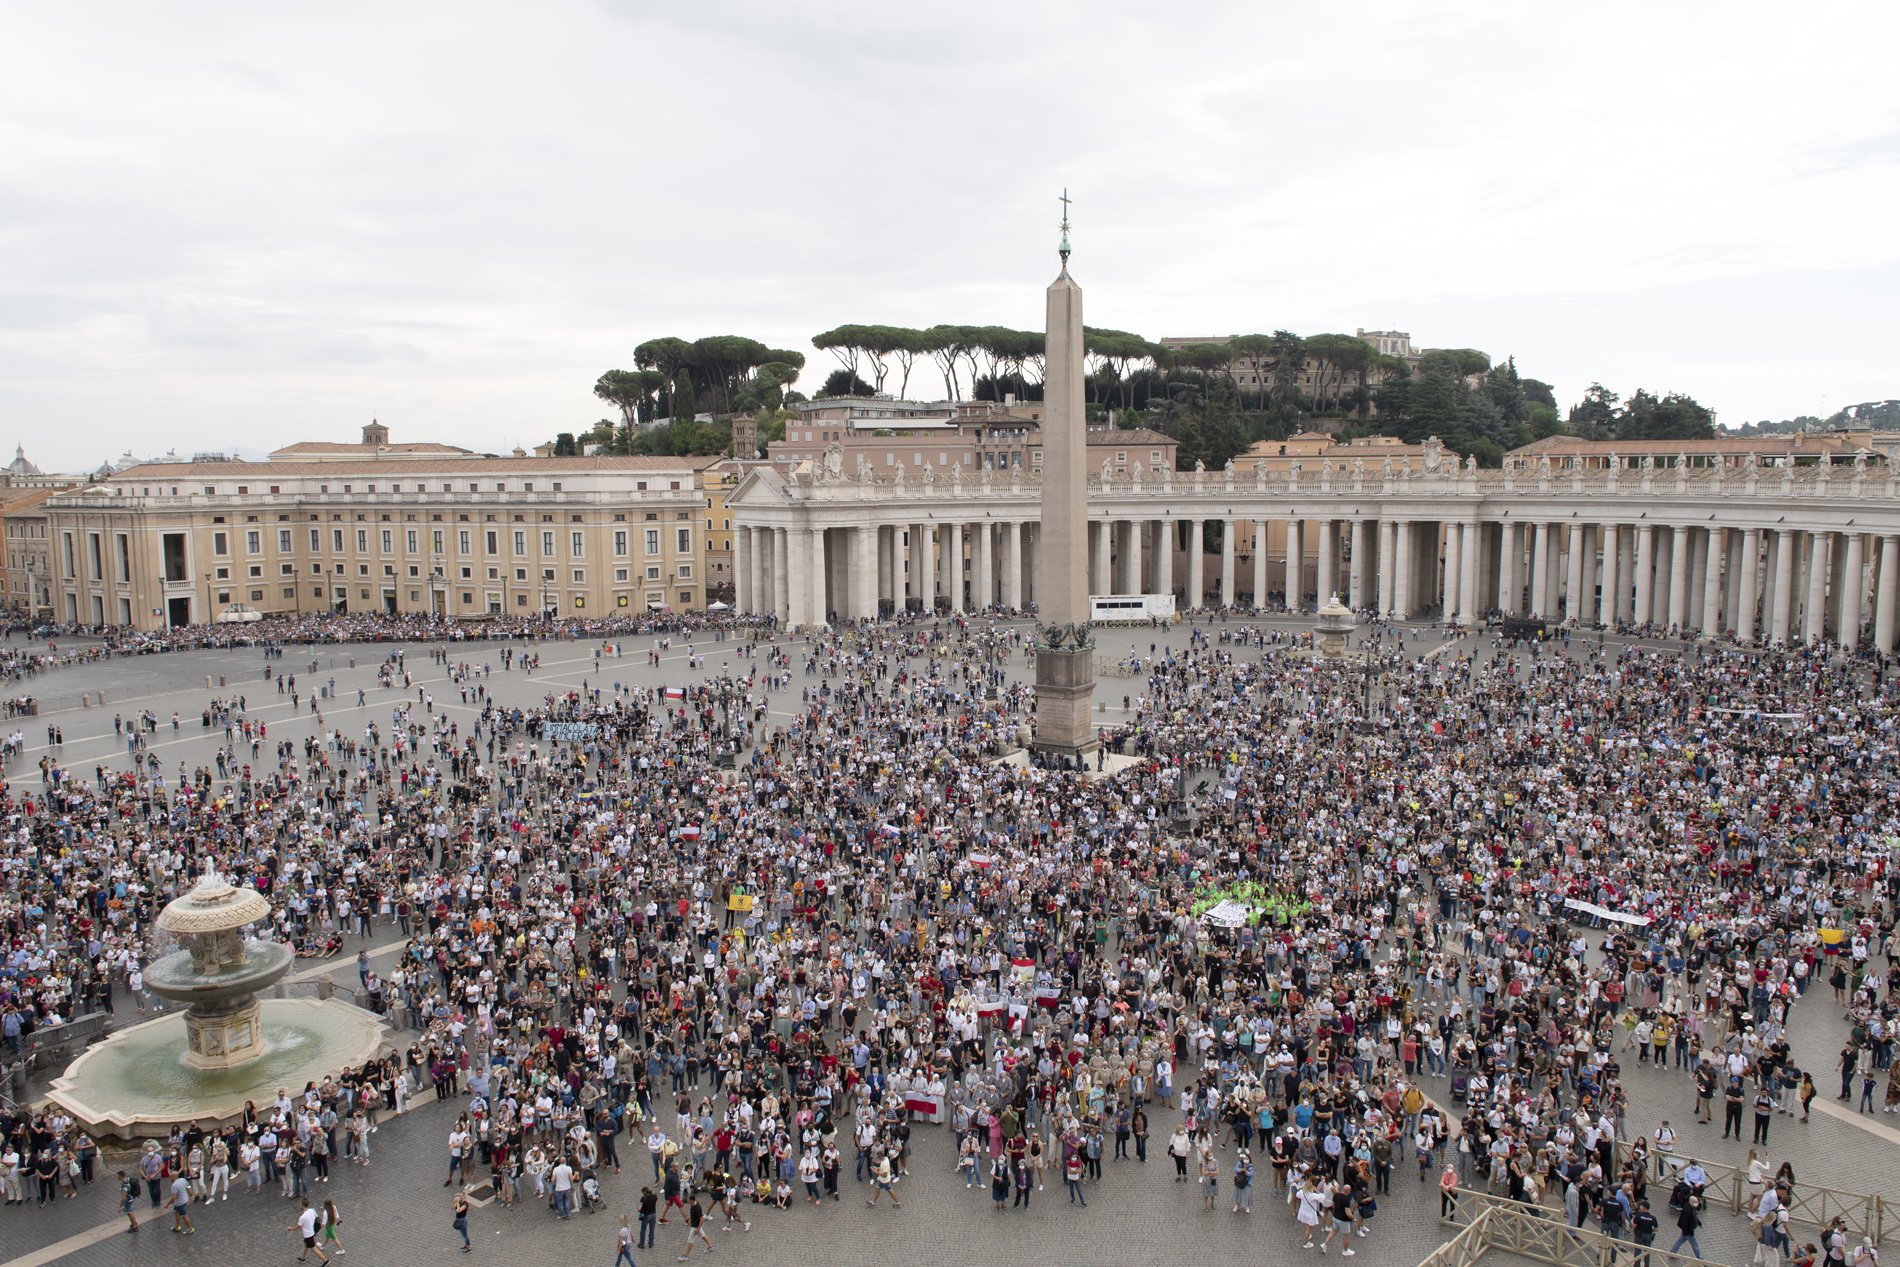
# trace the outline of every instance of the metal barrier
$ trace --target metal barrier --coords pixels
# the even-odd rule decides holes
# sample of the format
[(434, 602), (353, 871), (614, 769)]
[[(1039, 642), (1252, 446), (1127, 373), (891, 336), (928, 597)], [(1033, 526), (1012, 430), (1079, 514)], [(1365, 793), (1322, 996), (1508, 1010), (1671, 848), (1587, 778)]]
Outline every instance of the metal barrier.
[(98, 1011), (83, 1015), (63, 1024), (37, 1030), (22, 1039), (22, 1054), (36, 1068), (68, 1061), (87, 1045), (105, 1036), (114, 1020), (111, 1013)]
[[(1852, 1238), (1870, 1238), (1878, 1245), (1884, 1236), (1884, 1199), (1878, 1195), (1851, 1192), (1810, 1183), (1797, 1183), (1787, 1202), (1790, 1221), (1824, 1229), (1839, 1217)], [(1703, 1195), (1710, 1205), (1726, 1205), (1732, 1213), (1747, 1213), (1751, 1195), (1746, 1169), (1724, 1163), (1707, 1161), (1678, 1153), (1663, 1155), (1652, 1153), (1650, 1157), (1663, 1159), (1658, 1169), (1658, 1181), (1673, 1185), (1679, 1173), (1693, 1162), (1700, 1165), (1709, 1177)], [(1618, 1164), (1628, 1162), (1628, 1146), (1619, 1140), (1617, 1147)]]
[(1440, 1223), (1455, 1225), (1463, 1223), (1463, 1231), (1438, 1252), (1444, 1253), (1468, 1234), (1471, 1238), (1441, 1262), (1435, 1254), (1423, 1261), (1439, 1267), (1469, 1267), (1493, 1249), (1564, 1267), (1612, 1267), (1641, 1260), (1648, 1267), (1715, 1267), (1712, 1261), (1607, 1235), (1591, 1229), (1570, 1227), (1561, 1212), (1459, 1187), (1452, 1193), (1452, 1208), (1446, 1212), (1441, 1202)]

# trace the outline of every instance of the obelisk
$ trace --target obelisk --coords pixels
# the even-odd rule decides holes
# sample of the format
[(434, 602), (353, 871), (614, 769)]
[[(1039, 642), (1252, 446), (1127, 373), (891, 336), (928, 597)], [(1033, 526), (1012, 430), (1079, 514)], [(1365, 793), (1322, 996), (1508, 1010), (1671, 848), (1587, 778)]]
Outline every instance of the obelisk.
[(1094, 642), (1089, 601), (1087, 553), (1086, 404), (1084, 389), (1084, 328), (1081, 290), (1068, 273), (1069, 244), (1068, 197), (1064, 190), (1059, 253), (1063, 268), (1046, 293), (1046, 364), (1042, 434), (1043, 457), (1037, 593), (1035, 747), (1046, 756), (1078, 763), (1097, 746), (1090, 714), (1094, 685)]

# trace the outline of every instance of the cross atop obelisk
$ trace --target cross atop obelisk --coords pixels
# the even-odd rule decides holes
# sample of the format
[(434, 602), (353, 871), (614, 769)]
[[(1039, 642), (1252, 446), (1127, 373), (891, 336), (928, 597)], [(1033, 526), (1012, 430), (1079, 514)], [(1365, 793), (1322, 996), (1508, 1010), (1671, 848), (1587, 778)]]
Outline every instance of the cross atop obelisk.
[(1059, 249), (1063, 268), (1046, 293), (1046, 364), (1043, 418), (1043, 474), (1037, 592), (1035, 744), (1039, 752), (1075, 763), (1096, 745), (1091, 716), (1094, 644), (1088, 588), (1085, 359), (1082, 292), (1069, 274), (1069, 197), (1064, 189)]

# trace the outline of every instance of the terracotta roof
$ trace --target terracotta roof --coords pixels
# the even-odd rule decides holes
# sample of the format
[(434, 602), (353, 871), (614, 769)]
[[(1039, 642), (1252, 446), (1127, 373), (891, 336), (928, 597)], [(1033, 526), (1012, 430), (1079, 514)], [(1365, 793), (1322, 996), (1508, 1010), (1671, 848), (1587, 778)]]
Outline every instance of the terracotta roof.
[(0, 515), (17, 513), (33, 508), (57, 493), (69, 491), (73, 485), (34, 488), (0, 502)]
[(572, 473), (655, 472), (697, 472), (720, 462), (719, 455), (627, 456), (490, 458), (480, 457), (434, 461), (423, 459), (396, 464), (372, 460), (323, 463), (225, 461), (201, 463), (142, 463), (115, 474), (109, 482), (122, 483), (142, 479), (184, 478), (221, 480), (236, 477), (277, 475), (328, 478), (342, 476), (383, 476), (399, 481), (420, 476), (447, 476), (502, 473), (528, 475)]
[(435, 441), (415, 441), (409, 444), (348, 444), (337, 441), (300, 441), (272, 450), (272, 457), (281, 454), (361, 454), (367, 458), (379, 454), (472, 454), (474, 448), (463, 448), (457, 444), (442, 444)]
[(1693, 455), (1765, 453), (1836, 454), (1851, 452), (1844, 437), (1825, 439), (1809, 436), (1798, 441), (1789, 436), (1702, 440), (1676, 439), (1593, 441), (1567, 436), (1551, 436), (1512, 450), (1506, 456), (1553, 454), (1610, 454), (1627, 455), (1688, 453)]
[(1087, 444), (1093, 446), (1114, 446), (1153, 445), (1159, 444), (1172, 445), (1179, 444), (1175, 439), (1148, 428), (1089, 428), (1087, 434)]

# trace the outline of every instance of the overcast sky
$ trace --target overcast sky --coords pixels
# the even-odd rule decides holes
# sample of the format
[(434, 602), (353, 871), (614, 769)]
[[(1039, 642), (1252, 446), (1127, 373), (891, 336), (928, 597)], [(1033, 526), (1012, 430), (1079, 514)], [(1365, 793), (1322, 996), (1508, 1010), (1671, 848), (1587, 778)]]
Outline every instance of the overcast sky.
[(1566, 405), (1592, 382), (1692, 393), (1732, 425), (1900, 395), (1900, 96), (1893, 73), (1900, 5), (1122, 3), (726, 1), (275, 5), (173, 2), (8, 7), (0, 31), (0, 418), (46, 469), (87, 468), (123, 451), (266, 449), (299, 438), (349, 439), (374, 415), (402, 439), (439, 439), (491, 450), (584, 428), (607, 411), (590, 386), (647, 337), (737, 333), (808, 352), (807, 390), (835, 366), (808, 338), (840, 322), (1039, 324), (1062, 186), (1075, 196), (1075, 265), (1093, 323), (1159, 336), (1400, 328), (1420, 346), (1477, 346), (1553, 383)]

